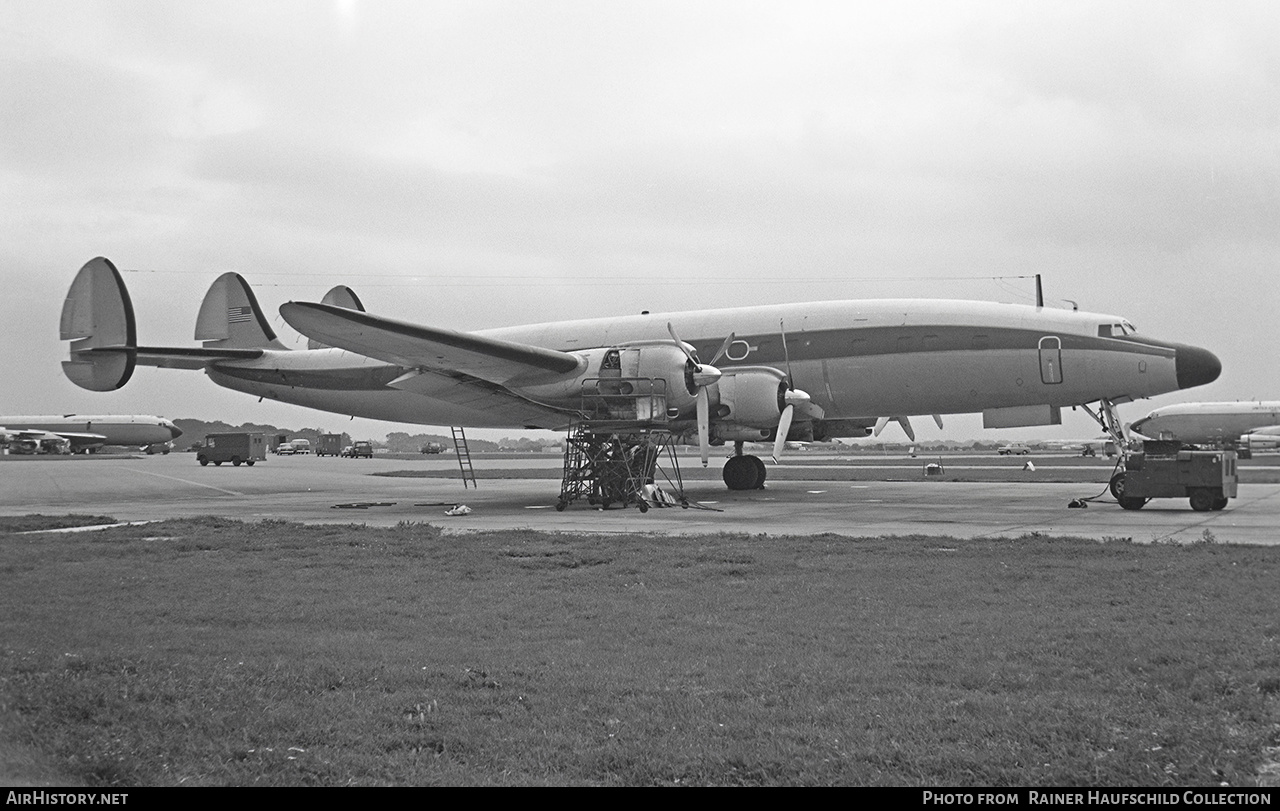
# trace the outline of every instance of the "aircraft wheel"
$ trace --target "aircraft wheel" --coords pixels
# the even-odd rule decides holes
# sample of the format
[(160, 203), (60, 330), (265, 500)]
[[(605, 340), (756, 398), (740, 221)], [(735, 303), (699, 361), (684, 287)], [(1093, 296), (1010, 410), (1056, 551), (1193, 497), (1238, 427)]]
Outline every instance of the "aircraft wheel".
[(759, 474), (752, 456), (735, 456), (729, 458), (726, 462), (722, 473), (723, 479), (730, 490), (752, 490), (758, 486)]
[(1214, 511), (1221, 511), (1226, 507), (1229, 501), (1228, 497), (1222, 497), (1214, 500), (1211, 509)]
[(198, 457), (198, 461), (201, 466), (207, 466), (209, 463), (209, 459), (203, 456)]
[(1216, 499), (1213, 491), (1208, 488), (1191, 488), (1189, 495), (1189, 500), (1191, 508), (1195, 511), (1202, 512), (1211, 510)]
[(752, 455), (745, 457), (752, 460), (754, 466), (758, 477), (754, 489), (764, 489), (765, 480), (767, 476), (767, 469), (765, 463), (758, 457)]

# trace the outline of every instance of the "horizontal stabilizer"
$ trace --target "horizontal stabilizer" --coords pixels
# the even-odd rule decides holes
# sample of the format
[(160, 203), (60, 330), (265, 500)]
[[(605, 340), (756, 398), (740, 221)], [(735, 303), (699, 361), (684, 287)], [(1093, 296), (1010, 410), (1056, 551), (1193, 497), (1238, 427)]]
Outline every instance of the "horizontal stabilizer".
[(325, 304), (289, 301), (279, 310), (285, 321), (304, 335), (329, 345), (402, 366), (431, 370), (464, 373), (490, 382), (504, 383), (567, 375), (580, 369), (586, 361), (569, 353), (451, 330), (427, 327)]
[[(322, 298), (321, 303), (362, 312), (366, 311), (360, 299), (351, 288), (344, 285), (338, 285), (333, 288)], [(308, 349), (328, 348), (327, 345), (311, 337), (308, 341)]]
[(70, 359), (62, 364), (65, 375), (78, 386), (92, 391), (110, 391), (122, 387), (132, 375), (136, 361), (136, 325), (131, 300), (120, 273), (110, 261), (103, 257), (97, 257), (84, 265), (75, 277), (63, 305), (60, 324), (60, 340), (71, 341)]
[(201, 305), (196, 325), (195, 338), (204, 342), (204, 347), (212, 349), (265, 349), (288, 350), (278, 340), (247, 282), (238, 273), (228, 272), (218, 277), (211, 286)]

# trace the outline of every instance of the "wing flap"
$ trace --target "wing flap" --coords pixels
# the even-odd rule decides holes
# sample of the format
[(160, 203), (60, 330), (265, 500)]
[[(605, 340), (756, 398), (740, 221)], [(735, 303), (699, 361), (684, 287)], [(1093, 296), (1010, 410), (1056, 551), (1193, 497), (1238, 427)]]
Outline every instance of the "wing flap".
[(441, 372), (458, 372), (498, 384), (568, 375), (579, 370), (584, 361), (572, 354), (448, 329), (428, 327), (330, 305), (305, 302), (288, 302), (280, 308), (281, 316), (303, 335), (332, 346), (398, 365)]
[(503, 419), (512, 424), (557, 430), (568, 424), (572, 414), (527, 400), (495, 384), (476, 379), (415, 370), (407, 373), (388, 383), (389, 387), (411, 392)]

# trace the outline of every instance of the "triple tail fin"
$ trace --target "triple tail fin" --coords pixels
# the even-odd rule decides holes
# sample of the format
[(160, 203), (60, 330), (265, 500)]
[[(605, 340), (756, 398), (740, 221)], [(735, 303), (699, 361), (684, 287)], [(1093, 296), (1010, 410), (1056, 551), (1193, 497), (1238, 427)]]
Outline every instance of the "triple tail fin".
[(248, 283), (236, 272), (227, 272), (218, 277), (211, 286), (201, 305), (195, 331), (195, 339), (203, 341), (205, 349), (262, 349), (285, 350), (289, 349), (278, 340)]
[[(362, 312), (366, 311), (361, 301), (352, 289), (344, 285), (337, 285), (326, 294), (320, 303)], [(330, 348), (329, 345), (313, 338), (308, 338), (308, 349), (315, 349)]]
[(64, 302), (60, 322), (60, 339), (70, 341), (71, 359), (62, 363), (64, 373), (75, 384), (92, 391), (111, 391), (126, 385), (135, 368), (137, 357), (136, 323), (131, 299), (119, 271), (107, 258), (97, 257), (84, 265), (75, 278)]

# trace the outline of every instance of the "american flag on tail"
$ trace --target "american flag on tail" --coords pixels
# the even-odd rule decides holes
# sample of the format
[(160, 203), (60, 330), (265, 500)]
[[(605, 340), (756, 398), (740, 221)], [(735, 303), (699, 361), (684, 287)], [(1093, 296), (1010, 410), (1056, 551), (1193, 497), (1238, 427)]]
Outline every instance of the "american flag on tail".
[(252, 318), (252, 307), (246, 306), (240, 307), (229, 307), (227, 311), (227, 319), (228, 323), (243, 323), (250, 322)]

